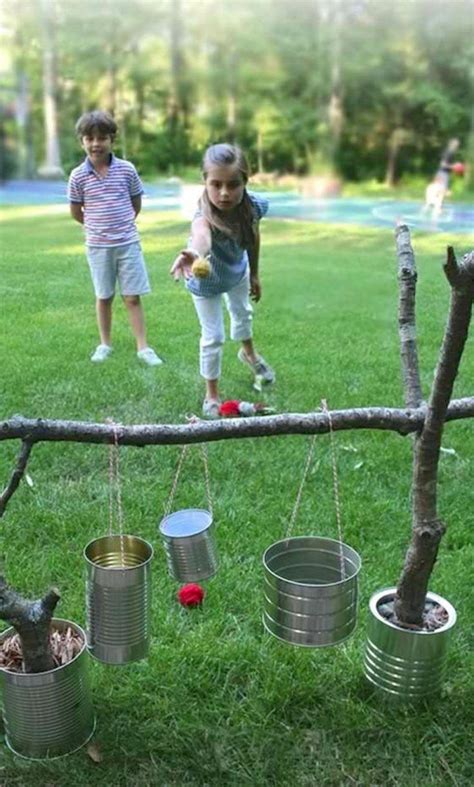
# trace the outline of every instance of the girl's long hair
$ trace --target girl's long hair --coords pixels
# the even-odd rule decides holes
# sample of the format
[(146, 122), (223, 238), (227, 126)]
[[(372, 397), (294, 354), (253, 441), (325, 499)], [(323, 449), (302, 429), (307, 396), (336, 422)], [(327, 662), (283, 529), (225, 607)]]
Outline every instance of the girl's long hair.
[[(219, 230), (236, 241), (247, 250), (254, 248), (256, 237), (256, 223), (251, 201), (245, 188), (242, 200), (237, 207), (232, 219), (221, 212), (212, 204), (205, 189), (199, 201), (199, 208), (211, 227)], [(250, 170), (245, 155), (239, 147), (225, 143), (211, 145), (204, 154), (202, 165), (202, 174), (206, 180), (210, 166), (218, 166), (235, 165), (242, 176), (245, 184), (249, 181)]]

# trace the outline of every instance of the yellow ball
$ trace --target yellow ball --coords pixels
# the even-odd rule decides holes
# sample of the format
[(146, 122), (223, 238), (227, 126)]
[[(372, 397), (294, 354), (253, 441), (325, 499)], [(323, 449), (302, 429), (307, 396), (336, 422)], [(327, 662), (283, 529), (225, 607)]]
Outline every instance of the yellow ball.
[(210, 263), (208, 259), (204, 257), (199, 257), (193, 262), (191, 270), (193, 275), (198, 278), (205, 278), (209, 276), (211, 269)]

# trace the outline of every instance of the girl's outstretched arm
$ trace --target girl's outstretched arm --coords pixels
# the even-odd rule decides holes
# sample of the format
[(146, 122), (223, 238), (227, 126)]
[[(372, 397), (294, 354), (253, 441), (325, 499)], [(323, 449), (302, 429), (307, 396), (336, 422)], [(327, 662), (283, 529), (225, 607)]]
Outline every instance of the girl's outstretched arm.
[(187, 280), (191, 275), (191, 268), (195, 259), (206, 256), (210, 253), (211, 247), (211, 232), (209, 224), (205, 218), (199, 217), (193, 221), (191, 229), (191, 236), (188, 248), (181, 251), (176, 258), (170, 270), (170, 274), (178, 281), (183, 275)]
[(262, 291), (259, 276), (259, 264), (260, 242), (260, 234), (258, 229), (255, 235), (255, 241), (253, 247), (248, 252), (250, 272), (250, 291), (252, 299), (257, 302), (261, 299)]

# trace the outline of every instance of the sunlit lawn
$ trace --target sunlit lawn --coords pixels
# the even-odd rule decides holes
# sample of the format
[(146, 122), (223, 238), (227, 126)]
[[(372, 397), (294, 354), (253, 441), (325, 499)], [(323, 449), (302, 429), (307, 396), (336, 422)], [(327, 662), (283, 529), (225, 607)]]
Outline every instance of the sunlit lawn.
[[(442, 445), (455, 450), (440, 457), (439, 512), (448, 524), (431, 587), (454, 603), (459, 615), (443, 697), (416, 710), (385, 704), (364, 684), (361, 661), (367, 602), (373, 590), (396, 583), (410, 531), (411, 441), (387, 432), (346, 432), (335, 435), (345, 540), (362, 554), (360, 625), (348, 644), (328, 650), (302, 650), (279, 644), (262, 632), (261, 555), (266, 547), (286, 534), (308, 446), (308, 437), (286, 437), (222, 442), (209, 445), (210, 472), (221, 563), (219, 573), (208, 584), (203, 610), (186, 612), (175, 602), (176, 585), (168, 576), (156, 529), (172, 484), (179, 448), (121, 449), (121, 470), (126, 529), (149, 540), (156, 546), (153, 575), (153, 642), (149, 660), (118, 669), (90, 663), (102, 763), (95, 764), (84, 751), (48, 764), (27, 762), (0, 748), (0, 785), (347, 785), (468, 785), (474, 781), (472, 750), (473, 661), (472, 656), (473, 468), (474, 432), (471, 421), (448, 424)], [(167, 363), (159, 369), (144, 368), (138, 364), (122, 304), (116, 302), (113, 358), (100, 367), (88, 361), (96, 342), (93, 298), (79, 229), (59, 209), (4, 210), (0, 275), (2, 358), (0, 421), (16, 413), (31, 417), (103, 421), (109, 417), (124, 423), (183, 422), (187, 413), (199, 413), (203, 387), (197, 371), (198, 325), (189, 295), (167, 275), (170, 262), (187, 237), (187, 227), (176, 214), (145, 213), (139, 221), (154, 293), (145, 300), (150, 342)], [(256, 344), (277, 369), (277, 384), (266, 400), (281, 412), (304, 412), (318, 407), (323, 396), (333, 408), (402, 404), (398, 349), (396, 264), (392, 232), (268, 220), (263, 229), (262, 275), (264, 295), (255, 312)], [(58, 614), (84, 623), (83, 545), (108, 529), (108, 456), (106, 447), (62, 443), (38, 445), (28, 467), (33, 485), (21, 484), (2, 521), (0, 551), (8, 580), (27, 595), (39, 595), (53, 583), (62, 591)], [(418, 236), (413, 239), (419, 271), (418, 334), (424, 393), (428, 393), (446, 318), (449, 290), (441, 270), (446, 244), (452, 241), (459, 256), (468, 249), (466, 237)], [(336, 536), (328, 438), (317, 440), (316, 456), (294, 533)], [(247, 371), (236, 361), (236, 348), (229, 340), (225, 349), (223, 393), (228, 398), (254, 399)], [(198, 452), (193, 451), (176, 498), (178, 507), (206, 505)], [(474, 355), (471, 336), (455, 388), (455, 396), (473, 395)], [(0, 488), (7, 482), (19, 445), (6, 441), (0, 448)]]

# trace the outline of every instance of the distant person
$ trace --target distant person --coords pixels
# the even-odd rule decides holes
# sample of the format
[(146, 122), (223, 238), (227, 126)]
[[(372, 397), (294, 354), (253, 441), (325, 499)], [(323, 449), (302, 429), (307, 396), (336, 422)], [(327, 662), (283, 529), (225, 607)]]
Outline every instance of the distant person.
[(90, 359), (96, 363), (106, 361), (112, 352), (111, 332), (112, 324), (112, 306), (117, 282), (128, 313), (131, 327), (136, 343), (138, 358), (149, 366), (157, 366), (163, 362), (147, 343), (145, 324), (141, 296), (151, 291), (135, 220), (141, 209), (143, 187), (135, 168), (130, 162), (118, 158), (111, 152), (118, 128), (114, 119), (104, 111), (94, 111), (83, 114), (76, 123), (76, 133), (87, 155), (83, 163), (72, 171), (69, 179), (68, 194), (71, 214), (85, 229), (86, 252), (96, 297), (96, 311), (100, 342)]
[(250, 297), (258, 303), (262, 293), (259, 275), (259, 221), (268, 211), (268, 201), (263, 197), (247, 192), (246, 187), (250, 173), (246, 159), (240, 148), (229, 144), (215, 144), (206, 150), (202, 166), (204, 190), (192, 223), (189, 246), (179, 253), (170, 270), (176, 280), (184, 276), (187, 288), (191, 294), (201, 327), (200, 352), (200, 372), (205, 381), (206, 389), (202, 410), (204, 416), (216, 419), (219, 415), (220, 398), (219, 391), (223, 346), (225, 338), (222, 298), (230, 315), (231, 338), (242, 343), (237, 358), (250, 368), (254, 376), (254, 386), (259, 390), (262, 384), (274, 383), (275, 374), (263, 357), (256, 352), (252, 336), (252, 309)]
[(460, 143), (457, 138), (452, 138), (449, 142), (442, 156), (438, 169), (432, 182), (426, 187), (424, 211), (432, 211), (432, 216), (437, 217), (441, 212), (445, 198), (449, 191), (451, 174), (453, 170), (457, 165), (455, 162), (456, 154), (459, 148)]

